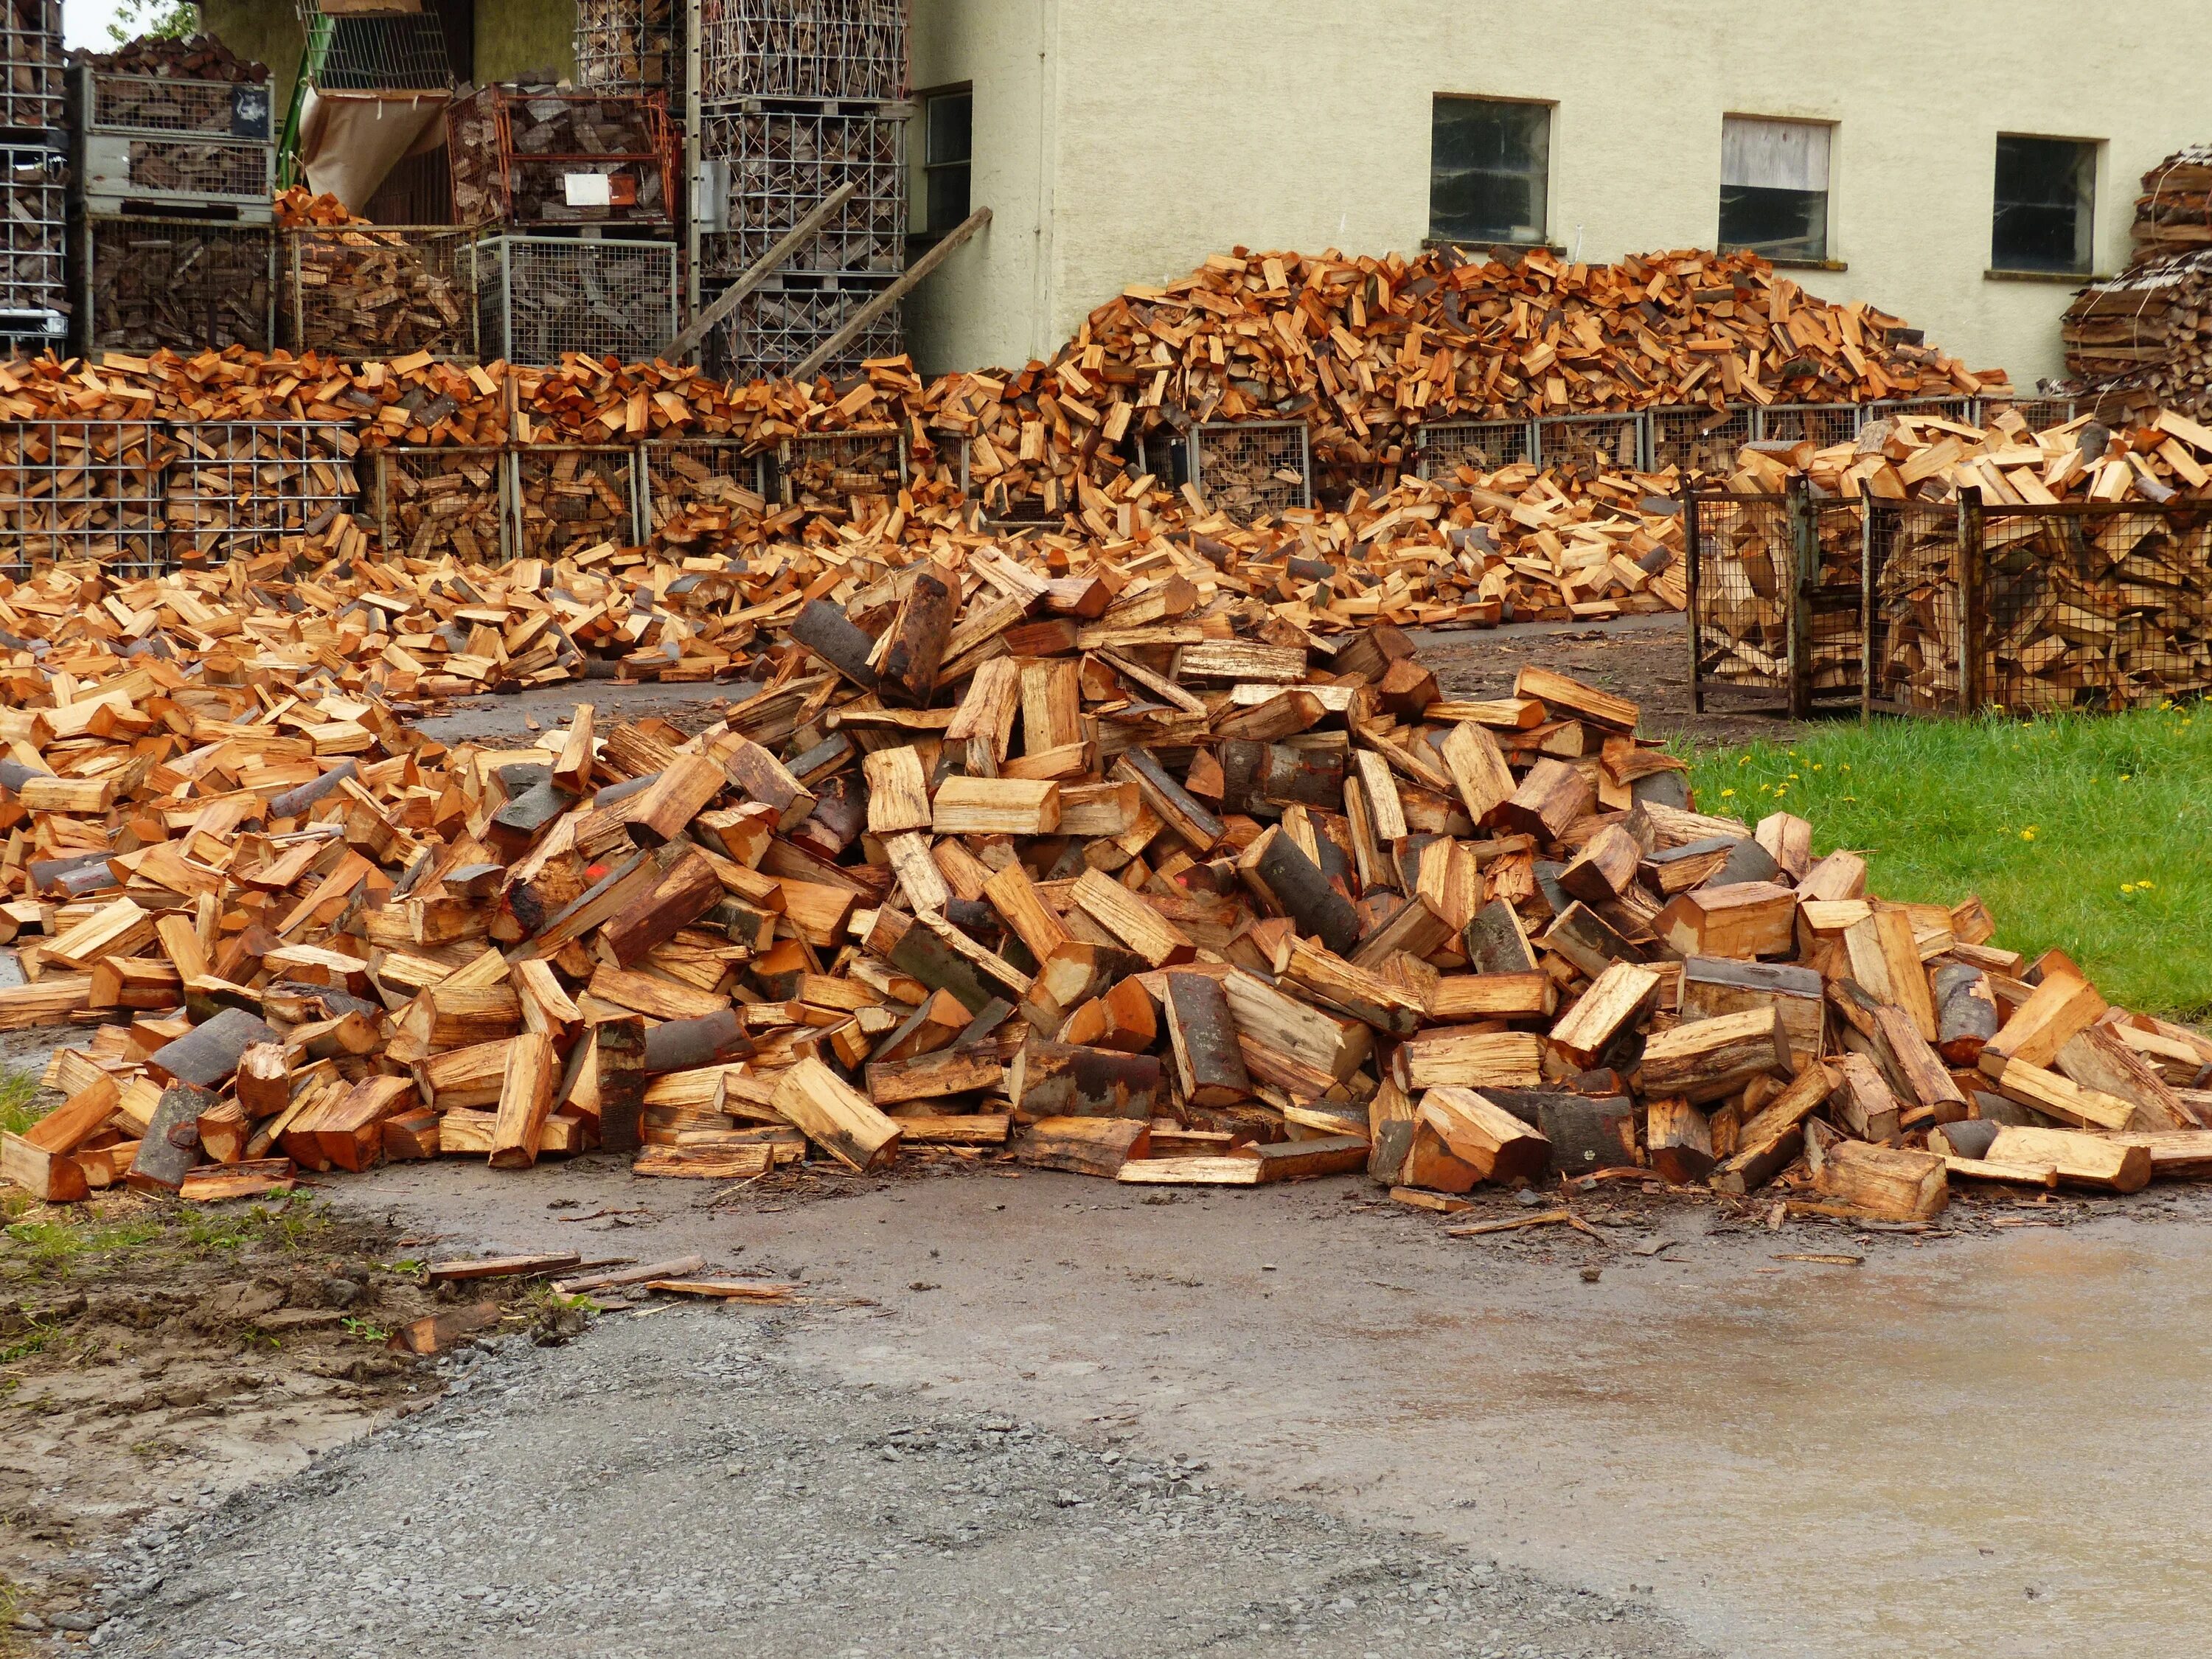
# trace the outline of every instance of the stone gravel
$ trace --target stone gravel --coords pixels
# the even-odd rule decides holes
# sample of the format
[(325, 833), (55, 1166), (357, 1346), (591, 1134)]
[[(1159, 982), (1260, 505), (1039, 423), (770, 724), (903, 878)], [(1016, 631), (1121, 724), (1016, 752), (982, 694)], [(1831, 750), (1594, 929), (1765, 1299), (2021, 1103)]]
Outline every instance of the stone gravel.
[(1202, 1456), (1145, 1456), (1105, 1433), (1089, 1445), (1022, 1423), (805, 1372), (780, 1357), (781, 1334), (799, 1315), (699, 1308), (610, 1317), (575, 1344), (539, 1350), (520, 1340), (444, 1361), (450, 1386), (423, 1409), (325, 1456), (301, 1475), (204, 1507), (184, 1502), (135, 1532), (100, 1565), (105, 1622), (71, 1647), (161, 1659), (491, 1656), (925, 1656), (1103, 1659), (1187, 1653), (1504, 1659), (1667, 1659), (1698, 1651), (1649, 1606), (1547, 1583), (1435, 1541), (1348, 1522), (1316, 1508), (1258, 1500), (1217, 1484)]

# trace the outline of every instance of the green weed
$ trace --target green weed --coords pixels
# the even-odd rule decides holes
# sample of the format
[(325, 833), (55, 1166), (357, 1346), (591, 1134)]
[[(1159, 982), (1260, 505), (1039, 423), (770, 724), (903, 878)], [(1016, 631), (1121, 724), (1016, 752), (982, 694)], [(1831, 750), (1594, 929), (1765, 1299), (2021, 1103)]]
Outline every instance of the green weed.
[(1815, 729), (1795, 741), (1694, 755), (1692, 780), (1700, 808), (1753, 822), (1772, 811), (1789, 811), (1813, 823), (1817, 853), (1845, 847), (1868, 857), (1869, 890), (1897, 901), (1950, 904), (1978, 892), (1998, 924), (1997, 944), (2033, 956), (2056, 945), (2076, 959), (2112, 1002), (2181, 1020), (2212, 1018), (2212, 714), (2182, 708), (2034, 720), (1885, 720)]

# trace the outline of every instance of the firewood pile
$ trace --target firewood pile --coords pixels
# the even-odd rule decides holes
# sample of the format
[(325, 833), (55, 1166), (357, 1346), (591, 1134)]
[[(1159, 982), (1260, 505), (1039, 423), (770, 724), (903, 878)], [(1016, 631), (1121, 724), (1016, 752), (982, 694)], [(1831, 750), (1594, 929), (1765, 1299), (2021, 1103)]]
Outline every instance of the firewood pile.
[(321, 226), (337, 227), (370, 222), (353, 214), (337, 196), (327, 193), (315, 195), (304, 185), (293, 185), (280, 192), (273, 201), (274, 221), (280, 229), (295, 229)]
[(495, 566), (503, 561), (501, 526), (505, 511), (500, 459), (497, 452), (458, 448), (418, 449), (384, 448), (374, 453), (370, 465), (377, 482), (377, 532), (382, 550), (391, 556), (426, 562), (450, 556), (467, 566)]
[(2130, 234), (2136, 262), (2212, 248), (2212, 145), (2199, 143), (2176, 151), (2142, 175)]
[(475, 349), (475, 295), (466, 267), (466, 232), (355, 228), (293, 229), (285, 235), (283, 293), (288, 343), (295, 349), (317, 351), (347, 359), (373, 360), (428, 351), (439, 356), (467, 357)]
[(517, 456), (517, 483), (520, 506), (519, 556), (552, 558), (595, 547), (629, 546), (635, 542), (635, 503), (630, 451), (619, 449), (540, 448), (520, 451)]
[[(664, 224), (671, 219), (674, 151), (666, 110), (660, 96), (590, 93), (549, 88), (494, 86), (454, 101), (447, 109), (456, 222), (461, 224), (566, 225), (584, 223)], [(586, 173), (605, 176), (609, 199), (605, 204), (573, 204), (568, 179)]]
[(157, 566), (167, 539), (162, 518), (167, 467), (175, 452), (158, 426), (146, 421), (48, 422), (0, 426), (0, 559), (18, 579), (68, 561), (90, 560), (109, 564)]
[(266, 83), (270, 74), (266, 64), (240, 58), (216, 37), (204, 33), (185, 38), (143, 36), (114, 51), (106, 52), (76, 52), (70, 54), (70, 63), (85, 64), (103, 72), (131, 76), (258, 85)]
[[(1875, 583), (1875, 696), (1918, 709), (1954, 710), (1960, 705), (1965, 596), (1960, 588), (1957, 501), (1972, 489), (1983, 507), (1986, 635), (1980, 695), (1987, 703), (2021, 712), (2154, 702), (2212, 690), (2212, 646), (2203, 629), (2212, 592), (2212, 429), (2171, 410), (2116, 429), (2086, 416), (2039, 433), (2009, 410), (1986, 428), (1903, 415), (1871, 424), (1852, 445), (1747, 447), (1729, 488), (1739, 494), (1778, 494), (1801, 474), (1820, 498), (1856, 499), (1863, 483), (1875, 500), (1880, 553)], [(1705, 672), (1718, 678), (1770, 683), (1780, 673), (1790, 538), (1781, 508), (1753, 507), (1700, 549)], [(1838, 515), (1823, 532), (1823, 577), (1847, 586), (1857, 580), (1857, 526)], [(1815, 637), (1816, 674), (1846, 676), (1863, 648), (1858, 637)], [(2036, 514), (2032, 509), (2074, 503), (2146, 508), (2091, 517)], [(2204, 514), (2154, 511), (2204, 502)]]
[[(1872, 897), (1856, 854), (1814, 854), (1812, 824), (1780, 812), (1753, 825), (1696, 811), (1678, 760), (1637, 737), (1635, 703), (1532, 667), (1506, 698), (1454, 703), (1387, 625), (1332, 646), (1223, 581), (1208, 561), (1163, 550), (1142, 562), (1042, 576), (988, 550), (891, 569), (855, 556), (746, 656), (733, 700), (695, 737), (653, 719), (603, 725), (587, 703), (526, 749), (448, 746), (422, 736), (367, 678), (446, 633), (470, 649), (559, 653), (641, 617), (580, 562), (486, 573), (356, 564), (357, 595), (289, 580), (281, 555), (135, 584), (54, 571), (0, 597), (44, 650), (0, 678), (15, 732), (0, 789), (24, 846), (0, 910), (26, 981), (0, 993), (0, 1028), (97, 1024), (46, 1075), (66, 1103), (0, 1146), (6, 1178), (56, 1203), (118, 1184), (191, 1198), (233, 1197), (388, 1159), (472, 1158), (503, 1171), (596, 1147), (631, 1155), (639, 1174), (737, 1182), (791, 1164), (876, 1171), (905, 1160), (1008, 1162), (1139, 1184), (1245, 1186), (1361, 1172), (1413, 1206), (1449, 1212), (1477, 1184), (1700, 1188), (1814, 1215), (1924, 1221), (1961, 1185), (2124, 1191), (2212, 1167), (2212, 1041), (2107, 1006), (2069, 959), (2004, 950), (1981, 902), (1901, 905)], [(726, 618), (736, 579), (696, 571), (659, 597)]]

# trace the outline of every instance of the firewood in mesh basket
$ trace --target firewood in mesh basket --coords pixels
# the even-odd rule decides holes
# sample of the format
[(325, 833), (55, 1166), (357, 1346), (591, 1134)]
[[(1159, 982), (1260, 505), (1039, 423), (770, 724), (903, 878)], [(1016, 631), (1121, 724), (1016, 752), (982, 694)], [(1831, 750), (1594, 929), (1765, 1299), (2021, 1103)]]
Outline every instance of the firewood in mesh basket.
[(571, 449), (520, 455), (521, 544), (514, 551), (520, 557), (556, 557), (566, 552), (580, 552), (606, 541), (627, 546), (632, 540), (628, 452), (605, 453)]
[(185, 221), (94, 221), (90, 223), (88, 243), (92, 263), (88, 339), (96, 349), (149, 350), (166, 346), (185, 352), (239, 345), (264, 349), (270, 346), (270, 232), (259, 227), (194, 226)]
[(440, 558), (449, 553), (468, 562), (496, 562), (500, 554), (501, 503), (499, 458), (495, 451), (441, 450), (428, 452), (388, 452), (379, 457), (382, 482), (384, 517), (380, 528), (387, 551), (412, 558)]
[(459, 243), (445, 235), (421, 242), (396, 231), (347, 230), (301, 233), (294, 240), (288, 303), (293, 307), (291, 337), (296, 346), (357, 359), (428, 350), (438, 356), (461, 356), (471, 349), (470, 305), (465, 287), (452, 266)]

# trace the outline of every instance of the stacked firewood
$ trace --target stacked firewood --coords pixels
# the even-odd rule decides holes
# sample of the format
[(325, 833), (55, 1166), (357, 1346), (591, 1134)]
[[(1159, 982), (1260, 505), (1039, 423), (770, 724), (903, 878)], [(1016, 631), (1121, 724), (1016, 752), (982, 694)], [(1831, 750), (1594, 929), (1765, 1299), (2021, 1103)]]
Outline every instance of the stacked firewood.
[(517, 457), (517, 485), (520, 505), (519, 556), (552, 558), (594, 548), (612, 551), (635, 544), (635, 500), (629, 450), (542, 448), (521, 451)]
[(2164, 405), (2198, 417), (2212, 412), (2212, 249), (2202, 248), (2139, 263), (2121, 275), (2083, 288), (2069, 307), (2062, 325), (2068, 372), (2084, 390), (2130, 420)]
[[(665, 224), (671, 217), (673, 157), (666, 109), (661, 96), (584, 93), (552, 88), (487, 86), (449, 106), (448, 117), (456, 220), (464, 225)], [(608, 179), (605, 204), (572, 203), (569, 179), (594, 173)]]
[(902, 0), (703, 0), (701, 15), (704, 97), (718, 100), (765, 97), (795, 100), (886, 101), (906, 95), (906, 8)]
[[(1244, 1186), (1361, 1172), (1411, 1206), (1449, 1212), (1477, 1185), (1698, 1187), (1815, 1215), (1924, 1221), (1960, 1190), (2136, 1188), (2212, 1168), (2212, 1041), (2107, 1006), (2075, 962), (2002, 949), (1982, 903), (1894, 904), (1869, 894), (1865, 863), (1784, 812), (1752, 824), (1696, 811), (1679, 760), (1636, 735), (1636, 703), (1533, 667), (1503, 699), (1448, 702), (1402, 635), (1381, 626), (1332, 647), (1188, 558), (1128, 572), (1039, 575), (984, 551), (892, 568), (855, 556), (743, 662), (738, 695), (696, 736), (653, 719), (603, 724), (587, 703), (526, 749), (428, 742), (349, 665), (416, 651), (442, 605), (467, 647), (559, 656), (592, 632), (652, 624), (586, 572), (526, 561), (480, 583), (385, 568), (356, 599), (284, 578), (281, 555), (138, 583), (56, 571), (9, 595), (19, 624), (47, 646), (0, 678), (17, 728), (0, 783), (24, 846), (1, 907), (26, 982), (0, 992), (0, 1026), (99, 1023), (88, 1048), (59, 1050), (46, 1076), (65, 1103), (0, 1146), (0, 1172), (47, 1202), (119, 1184), (191, 1198), (231, 1197), (392, 1158), (471, 1158), (502, 1171), (595, 1147), (631, 1155), (639, 1174), (731, 1181), (807, 1164), (855, 1170), (990, 1158), (1146, 1185)], [(732, 578), (698, 572), (702, 617), (732, 611)]]
[(293, 347), (358, 361), (427, 351), (447, 358), (471, 356), (475, 347), (475, 303), (462, 234), (357, 228), (298, 229), (286, 234), (284, 288), (289, 341)]
[(0, 127), (34, 132), (61, 131), (65, 119), (64, 51), (62, 0), (6, 0), (0, 6), (0, 45), (8, 67), (5, 77), (0, 77)]
[(2212, 246), (2212, 145), (2199, 143), (2172, 154), (2142, 175), (2131, 233), (2134, 257), (2139, 262), (2174, 254), (2193, 252)]
[(343, 226), (368, 222), (353, 214), (337, 196), (327, 193), (315, 195), (304, 185), (292, 185), (276, 195), (273, 204), (275, 221), (279, 228), (293, 229), (319, 226)]
[(166, 471), (174, 447), (151, 422), (47, 422), (0, 425), (0, 560), (18, 577), (48, 569), (58, 562), (87, 560), (107, 565), (153, 567), (161, 562), (166, 538), (162, 518)]
[(181, 38), (142, 36), (115, 51), (106, 52), (77, 52), (71, 54), (71, 63), (88, 64), (97, 70), (131, 76), (257, 85), (265, 83), (269, 76), (268, 65), (239, 58), (217, 37), (204, 33)]
[(578, 0), (575, 40), (579, 86), (621, 92), (663, 92), (675, 103), (681, 98), (684, 70), (681, 9), (669, 0)]
[(375, 478), (376, 528), (383, 550), (391, 556), (426, 562), (451, 556), (468, 566), (492, 566), (501, 562), (504, 503), (501, 455), (495, 451), (453, 448), (416, 450), (386, 448), (375, 453), (370, 464)]

